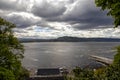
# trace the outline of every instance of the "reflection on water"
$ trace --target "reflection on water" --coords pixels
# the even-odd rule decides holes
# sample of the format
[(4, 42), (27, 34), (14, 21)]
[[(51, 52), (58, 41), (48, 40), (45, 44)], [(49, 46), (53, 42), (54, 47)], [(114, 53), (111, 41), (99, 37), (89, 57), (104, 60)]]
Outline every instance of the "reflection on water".
[(113, 56), (115, 53), (115, 51), (113, 50), (116, 45), (117, 47), (119, 43), (117, 42), (106, 42), (108, 43), (104, 42), (75, 42), (77, 43), (73, 42), (39, 42), (41, 43), (35, 42), (37, 43), (24, 43), (25, 47), (25, 55), (24, 53), (25, 58), (23, 60), (23, 64), (25, 67), (34, 68), (52, 67), (63, 67), (63, 66), (67, 67), (72, 68), (76, 66), (84, 67), (90, 65), (96, 65), (94, 61), (90, 59), (89, 55), (93, 54), (95, 55), (104, 56), (109, 58), (113, 58)]

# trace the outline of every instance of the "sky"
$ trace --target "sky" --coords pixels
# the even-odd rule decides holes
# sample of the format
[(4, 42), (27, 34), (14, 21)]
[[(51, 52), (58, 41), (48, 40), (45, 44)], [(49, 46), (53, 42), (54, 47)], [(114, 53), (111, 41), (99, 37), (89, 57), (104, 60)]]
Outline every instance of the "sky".
[(83, 37), (91, 38), (96, 37), (115, 38), (120, 38), (120, 28), (114, 28), (113, 21), (112, 17), (106, 15), (108, 11), (103, 11), (98, 7), (96, 7), (94, 0), (0, 0), (0, 16), (5, 19), (15, 24), (16, 24), (17, 27), (12, 31), (14, 31), (14, 35), (19, 38), (31, 38), (44, 39), (48, 39), (60, 37), (64, 36)]

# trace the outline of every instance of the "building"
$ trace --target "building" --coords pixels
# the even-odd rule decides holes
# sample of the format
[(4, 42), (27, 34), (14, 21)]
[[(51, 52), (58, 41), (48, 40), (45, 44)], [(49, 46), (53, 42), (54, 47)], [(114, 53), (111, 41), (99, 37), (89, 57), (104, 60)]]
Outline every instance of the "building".
[(61, 69), (57, 68), (41, 68), (43, 69), (38, 69), (36, 73), (36, 75), (30, 77), (29, 80), (64, 80), (64, 77), (61, 72)]
[(60, 72), (59, 68), (48, 68), (44, 69), (38, 69), (37, 71), (37, 75), (42, 76), (48, 75), (46, 76), (53, 75), (61, 75)]

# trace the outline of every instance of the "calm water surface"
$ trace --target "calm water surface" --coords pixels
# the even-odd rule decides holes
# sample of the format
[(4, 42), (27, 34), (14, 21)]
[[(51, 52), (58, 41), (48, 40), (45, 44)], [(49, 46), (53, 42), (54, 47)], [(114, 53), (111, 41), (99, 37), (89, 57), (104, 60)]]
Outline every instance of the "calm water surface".
[(77, 66), (84, 67), (92, 65), (97, 65), (98, 63), (93, 60), (88, 56), (91, 55), (95, 55), (102, 56), (110, 58), (113, 58), (115, 51), (114, 47), (118, 46), (120, 43), (120, 42), (37, 42), (33, 43), (23, 43), (25, 47), (25, 53), (24, 55), (25, 57), (22, 62), (24, 67), (31, 68), (42, 68), (59, 67), (63, 67), (72, 68)]

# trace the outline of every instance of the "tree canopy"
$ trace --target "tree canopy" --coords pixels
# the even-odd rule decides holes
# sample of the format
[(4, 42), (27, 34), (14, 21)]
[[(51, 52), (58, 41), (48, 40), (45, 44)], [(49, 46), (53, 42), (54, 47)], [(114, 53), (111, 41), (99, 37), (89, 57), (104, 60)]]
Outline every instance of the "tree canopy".
[(114, 23), (115, 27), (118, 27), (120, 24), (120, 0), (95, 0), (96, 5), (99, 7), (101, 7), (102, 10), (108, 10), (108, 14), (106, 15), (109, 15), (113, 17), (114, 19)]
[[(21, 74), (24, 70), (21, 64), (21, 60), (23, 57), (24, 50), (23, 46), (13, 34), (13, 33), (12, 29), (16, 27), (15, 25), (11, 23), (0, 17), (0, 67), (4, 67), (6, 69), (11, 70), (9, 71), (13, 72), (14, 76), (15, 76), (15, 80), (21, 80), (19, 79)], [(1, 77), (1, 73), (0, 75)]]

